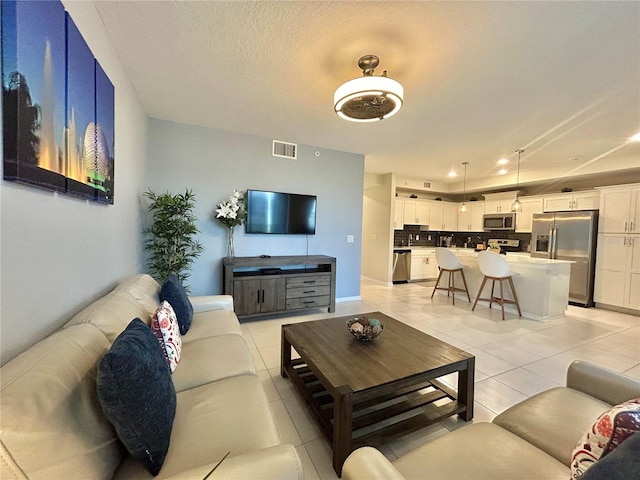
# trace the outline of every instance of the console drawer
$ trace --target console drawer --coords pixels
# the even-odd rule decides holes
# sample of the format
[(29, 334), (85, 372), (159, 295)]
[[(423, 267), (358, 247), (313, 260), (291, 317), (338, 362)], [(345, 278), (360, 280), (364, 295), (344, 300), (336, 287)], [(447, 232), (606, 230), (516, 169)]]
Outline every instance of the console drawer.
[(321, 285), (319, 286), (309, 286), (297, 288), (287, 288), (286, 297), (288, 299), (304, 297), (310, 297), (319, 296), (330, 295), (330, 285)]
[(330, 305), (330, 294), (325, 296), (310, 297), (292, 298), (287, 298), (286, 303), (286, 308), (289, 309), (312, 308), (313, 307), (326, 307)]
[(295, 277), (287, 278), (287, 288), (294, 288), (312, 286), (326, 285), (330, 286), (331, 282), (331, 278), (330, 275), (315, 275), (311, 276), (307, 276)]

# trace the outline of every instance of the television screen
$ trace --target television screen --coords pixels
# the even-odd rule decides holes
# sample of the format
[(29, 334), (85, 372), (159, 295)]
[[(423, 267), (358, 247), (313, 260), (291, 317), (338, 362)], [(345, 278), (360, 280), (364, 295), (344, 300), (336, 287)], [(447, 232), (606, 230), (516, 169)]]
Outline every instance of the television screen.
[(317, 200), (316, 196), (252, 190), (247, 190), (247, 212), (246, 233), (263, 234), (315, 234), (316, 214), (316, 206)]

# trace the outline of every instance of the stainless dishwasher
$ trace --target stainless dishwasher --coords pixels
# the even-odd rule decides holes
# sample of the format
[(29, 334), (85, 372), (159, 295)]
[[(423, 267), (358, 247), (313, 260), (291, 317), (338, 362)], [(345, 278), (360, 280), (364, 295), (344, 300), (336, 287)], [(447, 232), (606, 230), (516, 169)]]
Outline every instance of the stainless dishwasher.
[(393, 264), (392, 283), (407, 283), (411, 275), (411, 249), (394, 249), (393, 258)]

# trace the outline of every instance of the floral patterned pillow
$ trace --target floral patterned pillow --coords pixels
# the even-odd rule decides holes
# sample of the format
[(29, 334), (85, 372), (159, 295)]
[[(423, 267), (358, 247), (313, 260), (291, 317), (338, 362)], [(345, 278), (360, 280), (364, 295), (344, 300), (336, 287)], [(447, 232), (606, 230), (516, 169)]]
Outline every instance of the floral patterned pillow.
[(571, 471), (571, 479), (579, 479), (586, 470), (612, 451), (625, 440), (633, 434), (640, 431), (640, 397), (623, 403), (612, 408), (600, 416), (594, 424), (582, 437), (572, 454)]
[(152, 318), (151, 324), (151, 328), (162, 348), (172, 373), (175, 370), (180, 359), (182, 343), (179, 327), (175, 312), (169, 302), (163, 301), (156, 311)]

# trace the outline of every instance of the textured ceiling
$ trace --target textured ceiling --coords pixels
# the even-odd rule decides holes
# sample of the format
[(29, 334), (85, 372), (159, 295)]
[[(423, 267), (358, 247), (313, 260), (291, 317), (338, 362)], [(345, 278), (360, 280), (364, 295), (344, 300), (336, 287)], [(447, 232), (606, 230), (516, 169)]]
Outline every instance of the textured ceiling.
[[(432, 181), (453, 192), (462, 190), (462, 176), (450, 180), (446, 174), (452, 169), (462, 172), (462, 162), (468, 161), (467, 191), (515, 184), (516, 148), (523, 148), (520, 184), (617, 171), (631, 174), (630, 181), (640, 179), (640, 143), (627, 143), (630, 136), (640, 131), (640, 2), (382, 2), (96, 1), (97, 10), (149, 117), (363, 154), (367, 173), (396, 173), (401, 177)], [(405, 87), (405, 106), (395, 117), (372, 124), (356, 124), (337, 118), (332, 108), (333, 93), (341, 83), (361, 75), (356, 62), (363, 54), (375, 54), (381, 59), (376, 75), (385, 70)], [(508, 175), (498, 176), (497, 159), (509, 158)]]

